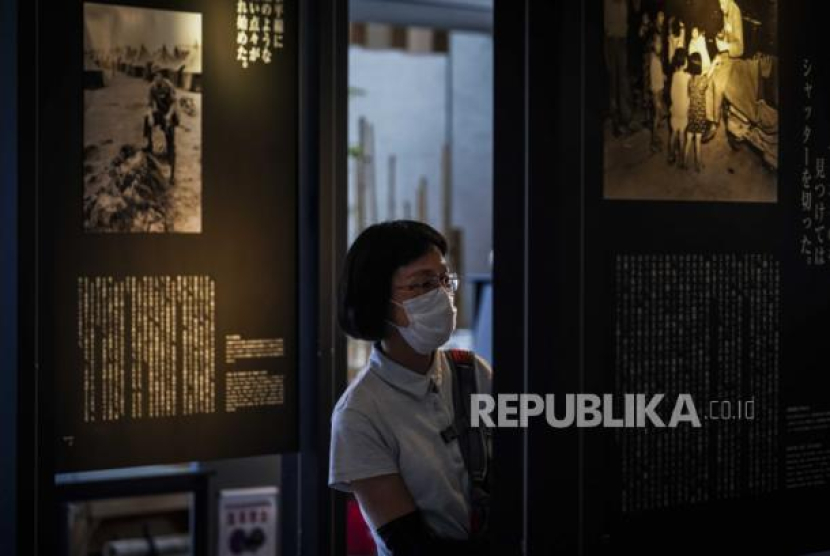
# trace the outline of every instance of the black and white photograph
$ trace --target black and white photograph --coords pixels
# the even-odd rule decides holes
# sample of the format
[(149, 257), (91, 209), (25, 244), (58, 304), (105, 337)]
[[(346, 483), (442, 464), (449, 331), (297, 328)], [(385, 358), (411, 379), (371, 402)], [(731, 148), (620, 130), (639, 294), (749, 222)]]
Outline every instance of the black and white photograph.
[(84, 229), (89, 232), (142, 233), (201, 233), (202, 157), (202, 15), (197, 13), (84, 3), (84, 102), (83, 197)]
[(605, 199), (742, 202), (776, 202), (779, 129), (777, 0), (603, 0), (603, 51), (607, 93), (602, 94), (606, 109), (603, 121), (604, 193)]

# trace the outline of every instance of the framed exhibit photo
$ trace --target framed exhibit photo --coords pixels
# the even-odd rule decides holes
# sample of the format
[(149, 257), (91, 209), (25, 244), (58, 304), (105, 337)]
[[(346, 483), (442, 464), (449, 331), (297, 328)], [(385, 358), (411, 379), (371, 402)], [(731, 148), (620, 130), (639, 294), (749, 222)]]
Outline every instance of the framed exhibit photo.
[(199, 13), (84, 3), (84, 101), (83, 196), (84, 230), (96, 232), (199, 233), (202, 227), (202, 17)]
[(778, 201), (779, 132), (779, 40), (777, 0), (701, 1), (670, 0), (659, 5), (661, 9), (637, 11), (620, 0), (605, 0), (604, 5), (604, 28), (602, 50), (607, 85), (606, 108), (603, 122), (604, 198), (614, 200), (764, 202)]
[[(296, 444), (298, 117), (298, 67), (295, 5), (276, 0), (240, 3), (217, 0), (106, 1), (61, 3), (40, 16), (41, 33), (53, 47), (41, 49), (38, 156), (46, 162), (35, 178), (39, 219), (44, 224), (38, 250), (44, 276), (40, 294), (44, 297), (41, 337), (43, 367), (53, 382), (56, 468), (62, 472), (271, 454), (292, 449)], [(278, 44), (263, 58), (264, 39)], [(247, 52), (247, 68), (238, 58)]]

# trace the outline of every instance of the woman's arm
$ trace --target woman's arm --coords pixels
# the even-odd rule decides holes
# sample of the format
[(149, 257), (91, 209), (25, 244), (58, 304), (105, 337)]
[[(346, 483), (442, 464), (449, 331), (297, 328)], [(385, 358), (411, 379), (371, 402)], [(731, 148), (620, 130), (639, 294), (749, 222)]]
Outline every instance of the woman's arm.
[(394, 473), (352, 481), (351, 487), (361, 507), (366, 514), (369, 520), (377, 529), (384, 525), (416, 510), (414, 501), (400, 474)]
[(375, 524), (377, 532), (389, 551), (395, 556), (483, 556), (488, 553), (486, 545), (476, 541), (443, 539), (436, 537), (426, 524), (417, 508), (409, 491), (399, 474), (395, 473), (353, 481), (351, 487), (359, 503), (371, 522)]

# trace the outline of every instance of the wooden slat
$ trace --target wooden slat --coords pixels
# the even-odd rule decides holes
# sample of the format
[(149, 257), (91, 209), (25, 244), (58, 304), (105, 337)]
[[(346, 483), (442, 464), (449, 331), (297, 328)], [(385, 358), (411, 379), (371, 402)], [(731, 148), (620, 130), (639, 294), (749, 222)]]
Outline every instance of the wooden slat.
[(366, 25), (367, 33), (367, 38), (365, 46), (370, 49), (388, 49), (391, 43), (391, 26), (384, 24), (370, 23)]
[(354, 45), (365, 46), (367, 41), (367, 34), (366, 23), (352, 23), (350, 27), (349, 44)]
[(408, 41), (407, 42), (409, 52), (422, 53), (428, 53), (432, 52), (432, 38), (433, 32), (431, 29), (425, 28), (409, 27), (407, 30)]
[(432, 51), (438, 53), (449, 53), (449, 32), (442, 30), (433, 30), (433, 40)]

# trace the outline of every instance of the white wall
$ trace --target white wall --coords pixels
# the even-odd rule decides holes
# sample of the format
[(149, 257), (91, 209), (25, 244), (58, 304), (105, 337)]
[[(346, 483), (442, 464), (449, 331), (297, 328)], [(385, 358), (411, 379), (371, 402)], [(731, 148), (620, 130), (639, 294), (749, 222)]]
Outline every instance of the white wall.
[[(452, 219), (463, 231), (464, 274), (490, 273), (489, 256), (492, 247), (493, 37), (485, 33), (451, 32), (449, 55), (438, 53), (412, 53), (396, 50), (375, 50), (352, 45), (349, 55), (349, 85), (353, 91), (349, 100), (349, 144), (355, 146), (359, 144), (358, 119), (363, 116), (375, 127), (376, 175), (379, 221), (391, 217), (387, 212), (388, 155), (397, 155), (397, 218), (402, 218), (404, 201), (410, 201), (413, 218), (417, 218), (417, 185), (421, 175), (428, 179), (428, 223), (440, 230), (442, 226), (443, 198), (441, 179), (441, 152), (444, 144), (450, 144), (452, 156), (453, 204)], [(351, 216), (349, 227), (350, 243), (356, 235), (356, 196), (355, 161), (350, 158), (349, 195)], [(472, 326), (472, 299), (462, 301), (461, 326)]]
[(466, 273), (490, 273), (489, 256), (492, 247), (492, 232), (493, 210), (492, 201), (493, 183), (492, 179), (493, 143), (493, 47), (492, 36), (487, 34), (454, 32), (450, 36), (452, 109), (451, 120), (454, 196), (453, 205), (453, 222), (464, 230), (464, 256)]
[[(447, 122), (447, 75), (448, 63), (446, 54), (415, 54), (393, 50), (373, 50), (352, 46), (349, 55), (349, 87), (362, 91), (349, 97), (349, 145), (358, 145), (358, 120), (362, 115), (375, 127), (376, 181), (378, 192), (379, 220), (387, 220), (388, 155), (393, 154), (397, 156), (397, 218), (403, 217), (403, 201), (410, 201), (413, 219), (417, 217), (417, 187), (420, 176), (426, 176), (429, 185), (428, 223), (439, 228), (441, 223), (441, 150), (448, 137)], [(349, 161), (350, 210), (354, 210), (356, 202), (354, 160)], [(350, 224), (350, 239), (355, 238), (355, 229)]]

